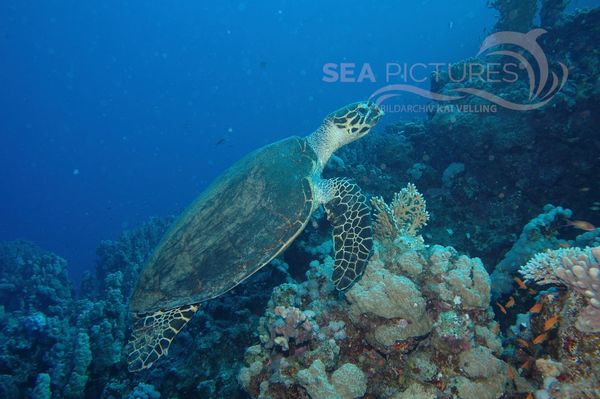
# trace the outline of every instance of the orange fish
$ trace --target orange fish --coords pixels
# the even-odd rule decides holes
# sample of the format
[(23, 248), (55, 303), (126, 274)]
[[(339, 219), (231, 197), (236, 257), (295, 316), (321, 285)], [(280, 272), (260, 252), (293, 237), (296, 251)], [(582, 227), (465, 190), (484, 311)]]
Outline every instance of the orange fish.
[(500, 326), (497, 322), (492, 329), (492, 331), (495, 335), (496, 334), (498, 333), (500, 329)]
[(530, 360), (529, 359), (527, 360), (518, 368), (523, 369), (528, 369), (530, 364)]
[(572, 246), (568, 243), (560, 243), (559, 246), (561, 248), (569, 248)]
[(515, 305), (515, 301), (513, 297), (511, 296), (504, 306), (506, 309), (510, 308)]
[(507, 313), (507, 311), (504, 306), (503, 307), (500, 303), (496, 302), (496, 304), (499, 308), (502, 313), (506, 315)]
[(521, 338), (516, 338), (516, 342), (521, 346), (526, 348), (529, 347), (529, 343), (525, 340)]
[(556, 325), (559, 320), (559, 316), (557, 315), (554, 316), (545, 321), (544, 326), (544, 331), (547, 331), (551, 329)]
[(509, 365), (507, 366), (508, 370), (507, 369), (508, 373), (508, 377), (510, 380), (514, 380), (515, 376), (514, 372), (511, 366)]
[(534, 338), (532, 342), (535, 346), (536, 345), (546, 340), (547, 336), (547, 333), (543, 333)]
[(545, 301), (552, 302), (556, 299), (557, 299), (558, 295), (553, 293), (548, 293), (550, 294), (544, 294), (542, 297)]
[(529, 392), (526, 397), (525, 399), (533, 399), (533, 394), (530, 392)]
[(526, 289), (528, 288), (526, 284), (523, 281), (523, 280), (518, 277), (514, 277), (514, 280), (517, 284), (520, 289)]
[(529, 309), (529, 312), (532, 313), (538, 313), (542, 310), (543, 306), (542, 303), (538, 302)]
[(568, 222), (567, 220), (567, 225), (571, 226), (578, 229), (586, 231), (592, 231), (596, 229), (596, 227), (590, 223), (586, 221), (580, 220), (575, 220), (573, 221), (569, 220)]

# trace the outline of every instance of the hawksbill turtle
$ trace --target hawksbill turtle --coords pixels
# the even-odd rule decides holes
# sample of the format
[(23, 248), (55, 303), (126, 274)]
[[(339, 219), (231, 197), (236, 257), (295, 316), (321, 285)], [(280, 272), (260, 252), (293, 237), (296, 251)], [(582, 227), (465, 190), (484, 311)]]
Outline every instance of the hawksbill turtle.
[(139, 277), (129, 304), (129, 311), (134, 321), (129, 346), (128, 363), (130, 372), (148, 368), (167, 352), (172, 341), (199, 308), (201, 303), (219, 296), (232, 289), (283, 252), (304, 229), (314, 211), (323, 204), (332, 227), (335, 262), (332, 278), (337, 290), (344, 291), (363, 274), (372, 248), (371, 214), (367, 200), (356, 183), (346, 178), (322, 179), (321, 174), (326, 163), (337, 149), (366, 135), (380, 120), (384, 112), (373, 102), (358, 102), (346, 106), (328, 115), (319, 128), (307, 137), (291, 137), (260, 148), (237, 162), (213, 182), (174, 223), (153, 252)]

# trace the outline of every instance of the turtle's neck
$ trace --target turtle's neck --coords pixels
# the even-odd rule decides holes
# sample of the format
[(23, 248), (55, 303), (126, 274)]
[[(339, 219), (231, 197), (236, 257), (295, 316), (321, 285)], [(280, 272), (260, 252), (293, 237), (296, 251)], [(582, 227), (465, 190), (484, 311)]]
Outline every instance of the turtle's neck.
[(328, 122), (324, 122), (320, 127), (306, 138), (308, 143), (317, 155), (319, 163), (319, 172), (321, 172), (334, 152), (345, 144), (341, 140), (339, 129), (335, 128)]

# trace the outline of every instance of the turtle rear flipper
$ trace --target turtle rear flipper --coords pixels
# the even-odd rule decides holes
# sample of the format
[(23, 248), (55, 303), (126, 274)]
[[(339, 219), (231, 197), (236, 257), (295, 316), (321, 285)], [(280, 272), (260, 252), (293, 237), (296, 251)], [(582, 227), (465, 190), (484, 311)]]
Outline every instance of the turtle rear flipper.
[(337, 289), (341, 291), (350, 287), (363, 273), (368, 261), (372, 247), (372, 233), (370, 208), (364, 195), (357, 184), (348, 179), (338, 178), (325, 181), (325, 189), (329, 201), (324, 204), (328, 219), (333, 227), (333, 244), (335, 255), (335, 264), (332, 279)]
[(162, 356), (167, 354), (170, 345), (174, 338), (188, 322), (199, 308), (199, 304), (191, 304), (163, 311), (161, 310), (142, 316), (134, 323), (132, 335), (129, 342), (129, 353), (127, 359), (129, 371), (134, 372), (151, 367), (153, 363)]

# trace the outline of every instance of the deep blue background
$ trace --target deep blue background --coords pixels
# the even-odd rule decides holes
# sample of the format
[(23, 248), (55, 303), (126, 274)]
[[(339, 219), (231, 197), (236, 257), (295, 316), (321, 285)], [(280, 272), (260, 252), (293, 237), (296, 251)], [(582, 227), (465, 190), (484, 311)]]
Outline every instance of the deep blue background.
[(26, 238), (69, 259), (74, 277), (93, 267), (96, 246), (101, 239), (115, 238), (122, 229), (138, 225), (149, 217), (179, 213), (218, 173), (252, 149), (289, 135), (310, 133), (327, 113), (354, 100), (366, 98), (379, 84), (328, 84), (321, 81), (324, 62), (369, 62), (377, 68), (388, 62), (452, 62), (475, 54), (486, 31), (494, 24), (494, 12), (486, 8), (484, 0), (441, 1), (342, 1), (154, 2), (89, 2), (85, 1), (33, 2), (3, 0), (0, 4), (0, 239)]

